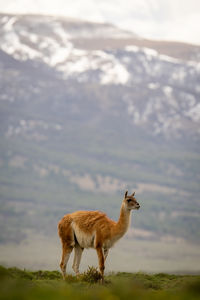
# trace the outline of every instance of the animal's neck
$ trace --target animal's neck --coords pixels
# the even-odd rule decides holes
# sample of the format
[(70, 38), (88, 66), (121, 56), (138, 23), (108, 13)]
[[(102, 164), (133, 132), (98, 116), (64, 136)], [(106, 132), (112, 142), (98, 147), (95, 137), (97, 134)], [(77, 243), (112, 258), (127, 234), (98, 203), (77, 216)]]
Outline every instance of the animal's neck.
[(126, 208), (124, 204), (123, 202), (120, 210), (120, 214), (117, 224), (116, 222), (115, 233), (120, 235), (121, 236), (125, 234), (128, 229), (130, 221), (131, 211)]

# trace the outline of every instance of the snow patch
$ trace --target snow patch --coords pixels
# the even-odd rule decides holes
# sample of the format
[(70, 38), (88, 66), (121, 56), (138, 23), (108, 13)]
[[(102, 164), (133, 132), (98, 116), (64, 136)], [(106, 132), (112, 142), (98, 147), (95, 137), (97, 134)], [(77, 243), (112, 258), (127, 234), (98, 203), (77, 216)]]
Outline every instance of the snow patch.
[(14, 17), (8, 18), (8, 17), (6, 18), (5, 16), (4, 21), (5, 21), (4, 24), (3, 28), (5, 31), (9, 31), (13, 30), (13, 24), (16, 22), (17, 18), (18, 17)]
[(192, 107), (189, 111), (185, 112), (185, 114), (186, 116), (191, 118), (192, 120), (196, 122), (200, 121), (200, 104), (199, 102), (196, 106)]
[(160, 54), (159, 57), (161, 60), (166, 61), (172, 63), (178, 63), (182, 62), (178, 59), (165, 55)]
[(175, 80), (179, 82), (179, 83), (183, 83), (187, 75), (186, 70), (184, 67), (182, 67), (176, 70), (172, 73), (172, 80)]
[(62, 41), (64, 45), (68, 43), (68, 42), (71, 37), (71, 35), (63, 29), (63, 28), (60, 23), (56, 22), (53, 25), (53, 30), (56, 35), (59, 36), (60, 40)]
[(163, 89), (164, 94), (168, 97), (171, 97), (173, 89), (169, 86), (164, 86)]
[(159, 54), (155, 49), (144, 47), (140, 47), (133, 45), (129, 45), (125, 47), (125, 51), (130, 52), (140, 52), (144, 54), (147, 58), (148, 59), (152, 59), (153, 57), (157, 57), (159, 60), (168, 62), (173, 63), (181, 63), (181, 60), (165, 55)]
[(9, 54), (13, 55), (14, 58), (24, 60), (37, 58), (42, 56), (41, 55), (39, 51), (35, 50), (30, 47), (26, 45), (21, 43), (19, 37), (13, 32), (9, 32), (5, 37), (4, 42), (1, 47), (3, 51), (4, 51)]
[(148, 84), (148, 88), (154, 90), (158, 89), (160, 87), (159, 83), (154, 83), (152, 82)]
[(67, 48), (58, 48), (57, 51), (51, 51), (53, 52), (49, 60), (49, 65), (51, 66), (55, 66), (60, 63), (65, 62), (68, 57), (71, 51), (71, 47)]
[(20, 35), (26, 37), (28, 39), (34, 44), (38, 43), (39, 39), (38, 35), (34, 34), (35, 33), (30, 33), (24, 30), (21, 30), (20, 33)]
[(142, 48), (143, 52), (148, 56), (158, 56), (158, 52), (156, 50), (149, 48)]
[(132, 45), (129, 45), (125, 47), (125, 51), (130, 52), (136, 52), (140, 51), (140, 48), (136, 46)]
[(104, 71), (104, 73), (101, 77), (101, 84), (126, 84), (128, 81), (130, 76), (128, 72), (124, 66), (117, 61), (113, 61), (113, 63), (109, 64), (111, 63), (106, 64), (100, 68)]

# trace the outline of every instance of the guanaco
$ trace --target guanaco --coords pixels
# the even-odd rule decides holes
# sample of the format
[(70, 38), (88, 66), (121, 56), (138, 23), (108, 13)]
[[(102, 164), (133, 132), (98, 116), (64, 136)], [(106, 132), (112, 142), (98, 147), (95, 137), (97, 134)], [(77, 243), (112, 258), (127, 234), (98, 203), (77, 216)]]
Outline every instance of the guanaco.
[(135, 192), (128, 197), (128, 191), (126, 191), (121, 206), (119, 220), (116, 222), (108, 218), (106, 214), (99, 211), (78, 211), (65, 215), (58, 224), (58, 233), (60, 237), (62, 245), (62, 257), (60, 266), (64, 280), (66, 276), (66, 266), (73, 248), (74, 250), (74, 258), (72, 267), (77, 276), (79, 273), (79, 267), (83, 250), (86, 248), (92, 248), (96, 249), (98, 258), (99, 267), (103, 283), (104, 277), (105, 261), (107, 257), (109, 249), (125, 234), (129, 226), (130, 220), (130, 214), (132, 209), (139, 209), (140, 205), (135, 198)]

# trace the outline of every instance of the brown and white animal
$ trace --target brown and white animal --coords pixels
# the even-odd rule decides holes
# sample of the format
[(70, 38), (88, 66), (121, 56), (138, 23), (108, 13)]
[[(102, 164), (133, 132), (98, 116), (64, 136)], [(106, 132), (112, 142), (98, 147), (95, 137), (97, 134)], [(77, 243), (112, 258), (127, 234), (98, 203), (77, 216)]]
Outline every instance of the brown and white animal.
[(78, 211), (65, 215), (58, 224), (58, 231), (62, 244), (62, 257), (60, 265), (63, 277), (65, 280), (66, 272), (66, 266), (73, 248), (74, 248), (74, 259), (72, 267), (76, 274), (79, 275), (79, 267), (82, 253), (84, 248), (92, 248), (96, 249), (98, 257), (99, 267), (103, 282), (104, 278), (104, 266), (109, 250), (114, 244), (117, 241), (125, 234), (129, 226), (131, 210), (141, 208), (134, 196), (135, 194), (128, 196), (128, 191), (126, 191), (121, 206), (119, 220), (116, 222), (108, 218), (107, 215), (99, 211)]

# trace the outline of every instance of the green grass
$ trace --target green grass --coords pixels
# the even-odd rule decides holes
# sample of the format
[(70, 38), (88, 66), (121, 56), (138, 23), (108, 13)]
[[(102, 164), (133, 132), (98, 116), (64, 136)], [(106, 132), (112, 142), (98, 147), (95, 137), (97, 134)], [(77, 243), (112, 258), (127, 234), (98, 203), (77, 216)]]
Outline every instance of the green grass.
[(124, 299), (170, 299), (174, 300), (181, 299), (200, 299), (200, 275), (174, 275), (162, 273), (156, 274), (134, 273), (121, 273), (123, 272), (109, 274), (105, 276), (105, 285), (100, 284), (100, 278), (96, 269), (92, 267), (78, 277), (68, 275), (65, 282), (62, 280), (60, 272), (56, 271), (34, 271), (21, 270), (17, 268), (5, 268), (1, 266), (0, 269), (0, 299), (8, 300), (12, 299), (27, 300), (39, 299), (46, 300), (79, 299), (107, 299), (111, 300)]

